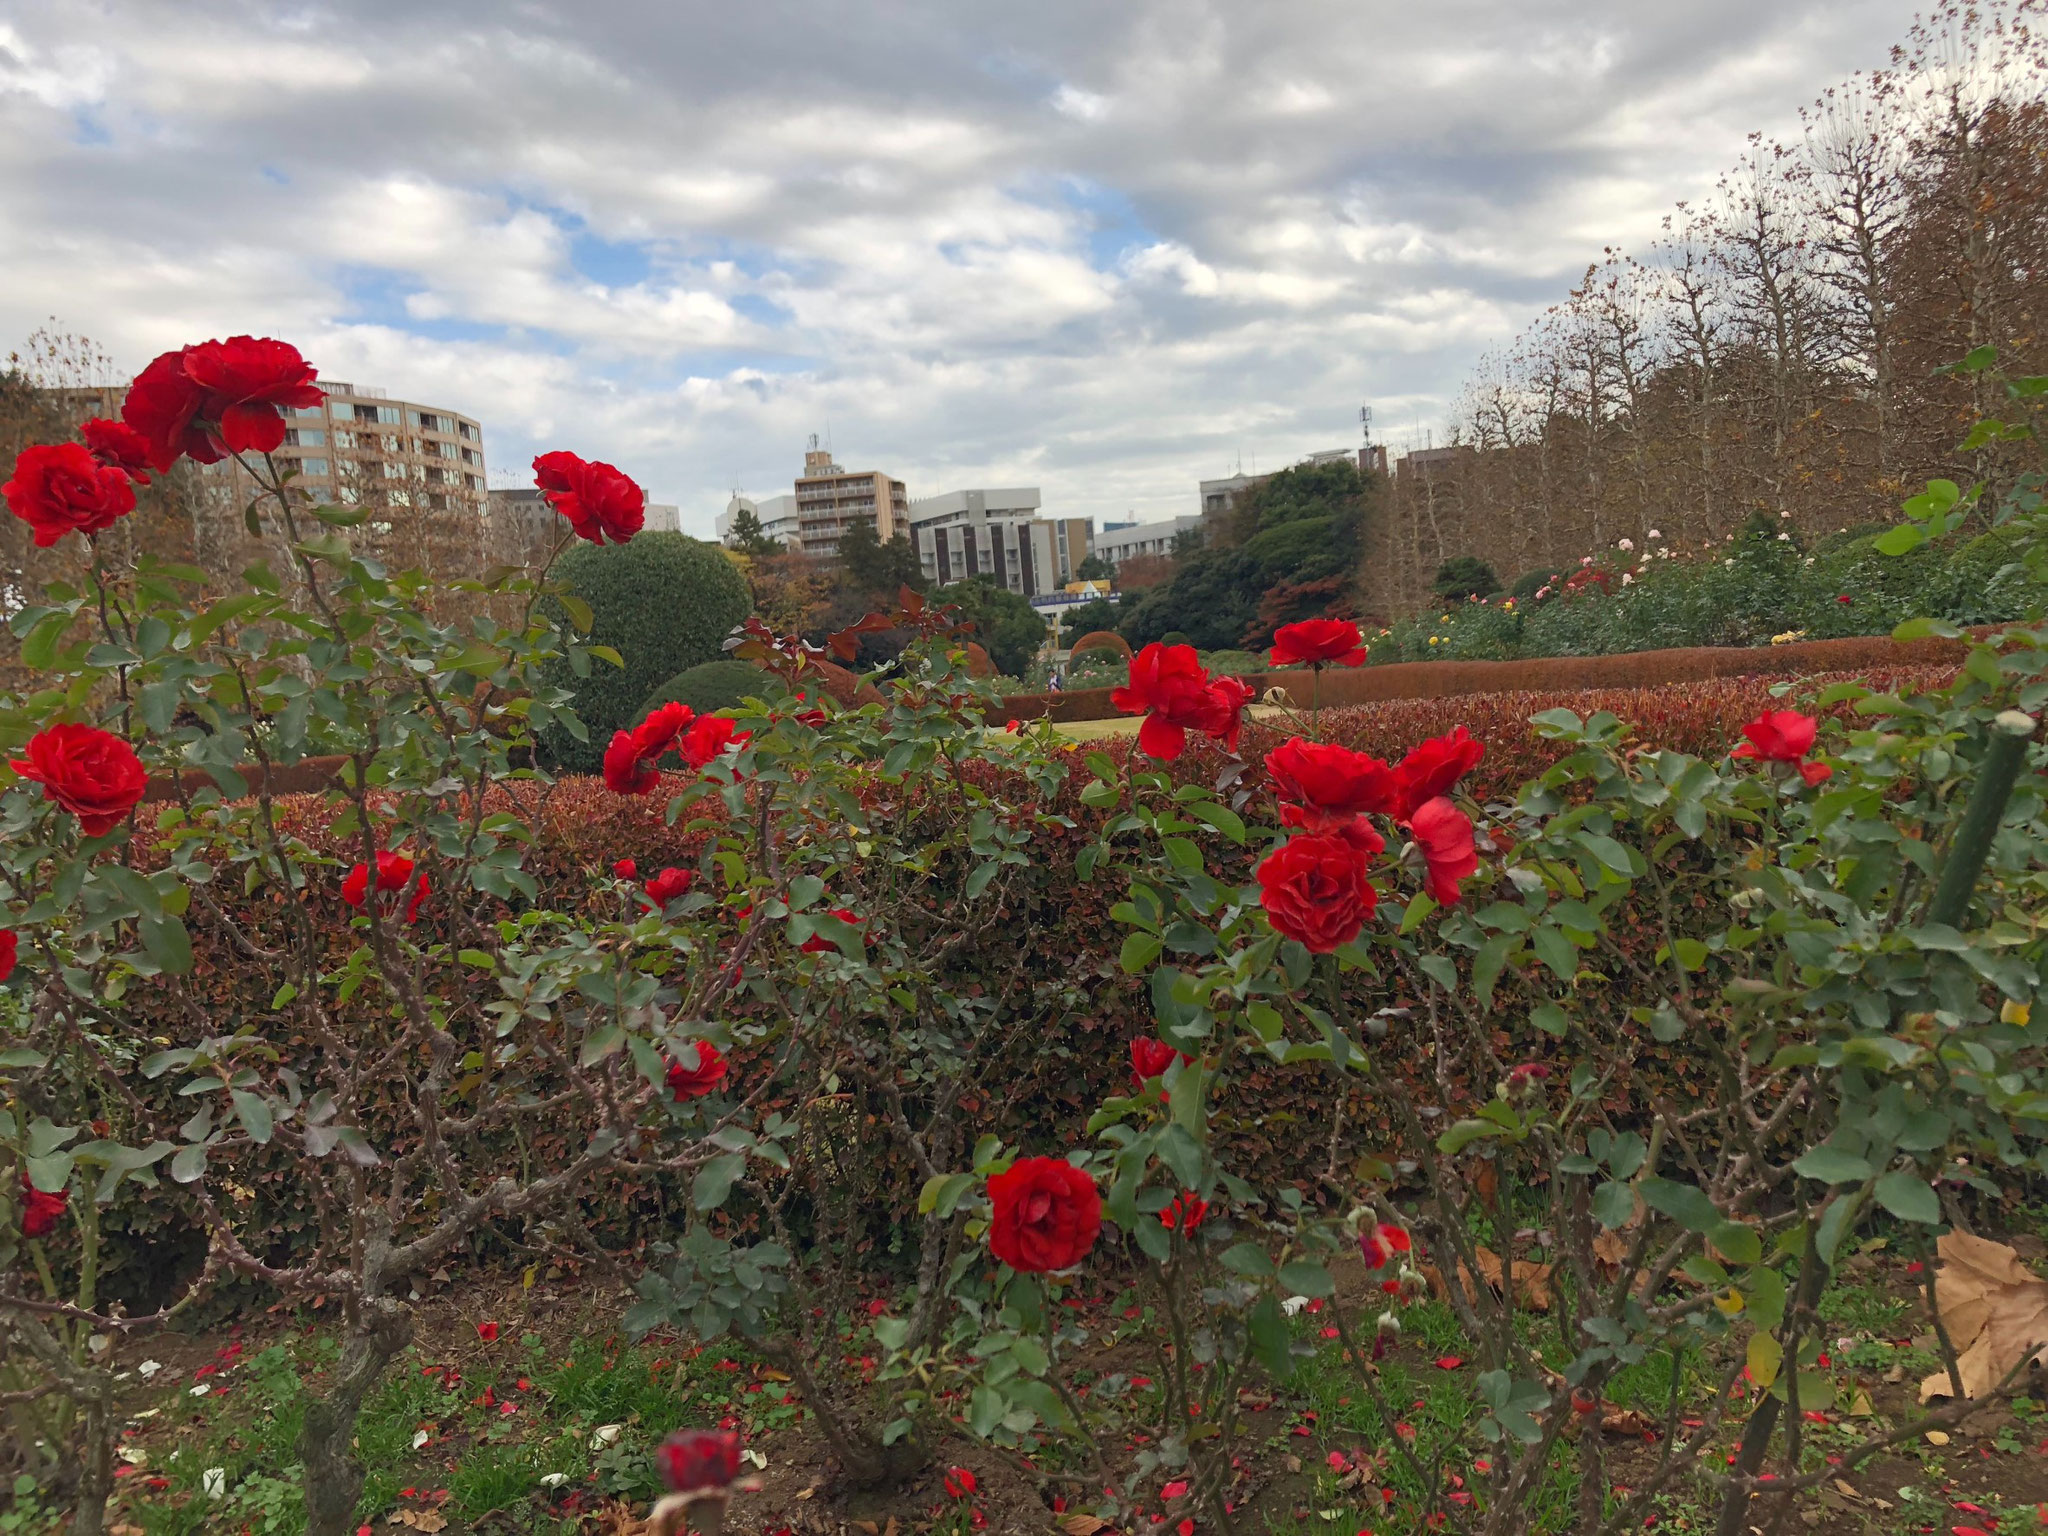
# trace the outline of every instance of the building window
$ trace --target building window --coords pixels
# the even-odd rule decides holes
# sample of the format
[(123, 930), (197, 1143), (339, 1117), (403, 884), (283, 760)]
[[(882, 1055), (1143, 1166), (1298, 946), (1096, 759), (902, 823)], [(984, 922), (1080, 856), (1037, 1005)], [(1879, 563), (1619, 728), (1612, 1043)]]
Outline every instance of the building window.
[(460, 451), (460, 456), (463, 463), (473, 465), (481, 463), (481, 457), (475, 450), (463, 447)]
[(326, 458), (303, 458), (299, 466), (302, 475), (312, 477), (326, 477), (329, 472), (329, 464)]
[(456, 429), (459, 436), (470, 441), (480, 440), (480, 432), (476, 426), (468, 422), (458, 422)]
[(289, 446), (325, 446), (325, 434), (322, 430), (295, 428), (286, 429), (285, 443)]

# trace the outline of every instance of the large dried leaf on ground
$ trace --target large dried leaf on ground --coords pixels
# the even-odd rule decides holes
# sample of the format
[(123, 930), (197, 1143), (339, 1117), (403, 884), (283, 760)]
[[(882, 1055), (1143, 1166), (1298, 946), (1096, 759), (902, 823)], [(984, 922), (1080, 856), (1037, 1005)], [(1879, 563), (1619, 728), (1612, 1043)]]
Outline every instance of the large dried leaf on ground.
[[(1959, 1232), (1949, 1232), (1938, 1240), (1939, 1267), (1935, 1289), (1936, 1307), (1957, 1354), (1962, 1397), (1987, 1397), (2021, 1362), (2029, 1362), (2029, 1373), (2048, 1367), (2048, 1283), (2028, 1268), (2011, 1247)], [(1920, 1386), (1919, 1401), (1958, 1395), (1945, 1368), (1927, 1377)]]
[[(1549, 1283), (1553, 1266), (1518, 1259), (1513, 1262), (1515, 1302), (1519, 1308), (1547, 1313), (1552, 1301)], [(1484, 1246), (1476, 1248), (1475, 1257), (1482, 1281), (1497, 1294), (1502, 1292), (1503, 1271), (1500, 1257)], [(1422, 1272), (1438, 1297), (1449, 1297), (1448, 1284), (1442, 1271), (1433, 1266), (1425, 1266)], [(1469, 1303), (1477, 1300), (1471, 1271), (1461, 1263), (1456, 1267), (1460, 1289)]]

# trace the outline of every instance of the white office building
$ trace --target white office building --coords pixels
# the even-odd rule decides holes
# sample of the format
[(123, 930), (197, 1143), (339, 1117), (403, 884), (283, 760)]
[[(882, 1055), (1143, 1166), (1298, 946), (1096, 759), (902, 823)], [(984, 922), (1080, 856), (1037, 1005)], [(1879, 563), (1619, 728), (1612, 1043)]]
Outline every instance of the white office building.
[(1171, 554), (1177, 536), (1192, 530), (1201, 530), (1205, 521), (1200, 515), (1185, 515), (1168, 519), (1127, 525), (1096, 534), (1093, 551), (1114, 566), (1137, 556)]

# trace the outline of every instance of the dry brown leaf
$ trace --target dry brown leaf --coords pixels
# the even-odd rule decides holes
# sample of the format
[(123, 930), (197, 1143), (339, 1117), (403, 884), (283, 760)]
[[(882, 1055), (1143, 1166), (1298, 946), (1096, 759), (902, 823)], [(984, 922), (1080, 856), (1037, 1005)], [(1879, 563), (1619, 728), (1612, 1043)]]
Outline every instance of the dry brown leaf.
[(1600, 1423), (1601, 1430), (1607, 1434), (1635, 1438), (1639, 1438), (1656, 1430), (1656, 1421), (1641, 1410), (1610, 1407), (1603, 1413)]
[(1837, 1477), (1834, 1481), (1834, 1487), (1843, 1497), (1861, 1502), (1862, 1497), (1858, 1491), (1843, 1479)]
[(855, 1520), (850, 1522), (853, 1528), (861, 1532), (866, 1536), (880, 1536), (881, 1527), (875, 1522), (864, 1520)]
[[(1547, 1313), (1552, 1302), (1549, 1286), (1552, 1267), (1518, 1259), (1513, 1262), (1515, 1301), (1518, 1308)], [(1497, 1294), (1502, 1290), (1502, 1267), (1500, 1257), (1483, 1246), (1476, 1249), (1475, 1256), (1482, 1280)], [(1422, 1272), (1438, 1297), (1449, 1297), (1448, 1288), (1442, 1272), (1433, 1266), (1425, 1266)], [(1461, 1290), (1469, 1302), (1476, 1299), (1470, 1270), (1461, 1263), (1457, 1271)]]
[(888, 1521), (883, 1536), (898, 1536), (900, 1525), (897, 1517), (891, 1516)]
[(1091, 1514), (1076, 1513), (1062, 1517), (1059, 1523), (1062, 1530), (1069, 1536), (1094, 1536), (1103, 1531), (1111, 1529), (1109, 1522)]
[(1604, 1229), (1593, 1238), (1591, 1250), (1603, 1277), (1611, 1281), (1619, 1272), (1620, 1266), (1627, 1254), (1629, 1245), (1618, 1232)]
[[(1958, 1355), (1961, 1397), (1975, 1398), (1989, 1395), (2014, 1368), (2028, 1361), (2030, 1371), (2048, 1364), (2048, 1284), (2027, 1267), (2011, 1247), (1954, 1230), (1940, 1237), (1937, 1246), (1940, 1266), (1935, 1285), (1936, 1306)], [(1922, 1380), (1918, 1401), (1958, 1395), (1945, 1367)]]

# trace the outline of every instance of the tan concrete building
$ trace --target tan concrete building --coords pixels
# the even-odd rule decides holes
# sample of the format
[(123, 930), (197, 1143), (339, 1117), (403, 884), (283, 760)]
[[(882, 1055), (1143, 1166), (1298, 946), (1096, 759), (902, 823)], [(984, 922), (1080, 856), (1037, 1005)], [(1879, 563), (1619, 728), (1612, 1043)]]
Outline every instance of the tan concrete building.
[(391, 400), (382, 389), (322, 379), (320, 386), (327, 397), (322, 406), (288, 411), (286, 439), (277, 456), (297, 462), (302, 486), (318, 500), (473, 513), (481, 524), (486, 508), (486, 471), (480, 425), (475, 420), (443, 408)]
[(1092, 521), (1085, 518), (1041, 519), (1038, 487), (958, 490), (918, 500), (908, 510), (909, 534), (927, 579), (937, 586), (983, 574), (1029, 599), (1061, 591), (1095, 547)]
[(878, 471), (848, 472), (834, 462), (830, 453), (813, 448), (805, 454), (804, 474), (796, 480), (794, 490), (798, 521), (798, 540), (804, 553), (825, 556), (836, 555), (841, 535), (857, 520), (873, 524), (879, 542), (887, 543), (899, 533), (908, 533), (909, 503), (906, 484)]

